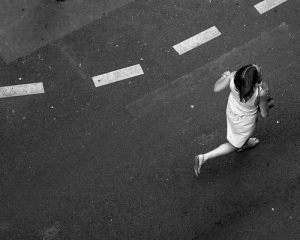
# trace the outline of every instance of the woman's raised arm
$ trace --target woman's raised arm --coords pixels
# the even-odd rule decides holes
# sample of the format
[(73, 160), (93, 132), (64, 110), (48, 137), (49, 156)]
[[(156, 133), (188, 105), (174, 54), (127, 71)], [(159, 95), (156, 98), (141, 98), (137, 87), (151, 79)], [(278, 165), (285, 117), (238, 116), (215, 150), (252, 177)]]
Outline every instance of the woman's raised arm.
[(224, 72), (220, 78), (215, 82), (214, 88), (214, 92), (218, 92), (223, 90), (224, 89), (229, 85), (230, 81), (230, 75), (233, 74), (229, 72), (231, 71), (227, 71), (225, 72)]

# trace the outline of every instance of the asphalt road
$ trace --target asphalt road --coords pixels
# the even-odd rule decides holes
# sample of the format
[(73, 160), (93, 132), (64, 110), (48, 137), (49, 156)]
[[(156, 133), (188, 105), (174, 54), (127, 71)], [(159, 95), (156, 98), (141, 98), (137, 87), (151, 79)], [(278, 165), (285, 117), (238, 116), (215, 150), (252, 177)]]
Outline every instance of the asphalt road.
[[(300, 239), (299, 86), (299, 42), (300, 32), (299, 17), (300, 1), (289, 0), (264, 14), (259, 14), (254, 7), (258, 0), (238, 0), (186, 1), (180, 0), (100, 1), (67, 0), (63, 2), (49, 1), (6, 1), (1, 2), (0, 47), (0, 74), (1, 86), (43, 82), (45, 93), (36, 95), (0, 98), (0, 139), (1, 143), (0, 172), (0, 239), (208, 239), (281, 239), (290, 240)], [(214, 94), (212, 90), (214, 82), (223, 71), (234, 70), (245, 64), (255, 62), (263, 67), (263, 78), (269, 82), (277, 104), (268, 119), (260, 119), (256, 134), (262, 141), (256, 149), (209, 161), (204, 166), (199, 179), (195, 178), (193, 172), (193, 154), (210, 150), (225, 141), (226, 131), (225, 110), (228, 92)], [(144, 75), (95, 88), (92, 77), (136, 64), (142, 65)], [(172, 46), (215, 25), (222, 35), (182, 55), (178, 54)]]

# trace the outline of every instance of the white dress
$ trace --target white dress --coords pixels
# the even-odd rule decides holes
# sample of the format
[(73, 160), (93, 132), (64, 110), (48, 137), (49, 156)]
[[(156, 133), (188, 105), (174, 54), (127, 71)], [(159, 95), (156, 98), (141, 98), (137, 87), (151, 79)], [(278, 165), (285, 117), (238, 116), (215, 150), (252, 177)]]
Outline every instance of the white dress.
[(234, 81), (234, 77), (235, 73), (230, 75), (230, 82), (229, 86), (231, 91), (228, 100), (226, 112), (227, 120), (227, 140), (234, 146), (238, 148), (242, 147), (250, 137), (253, 133), (255, 129), (257, 117), (257, 111), (258, 107), (254, 105), (258, 94), (258, 88), (256, 88), (252, 96), (246, 103), (240, 102), (239, 94), (235, 86)]

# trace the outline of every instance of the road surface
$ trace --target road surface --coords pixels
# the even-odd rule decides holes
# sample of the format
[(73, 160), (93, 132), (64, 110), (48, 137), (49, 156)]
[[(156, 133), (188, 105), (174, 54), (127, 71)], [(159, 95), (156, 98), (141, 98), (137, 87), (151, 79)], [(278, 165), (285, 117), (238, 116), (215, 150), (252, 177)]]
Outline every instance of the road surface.
[[(295, 0), (281, 1), (238, 0), (186, 1), (181, 0), (103, 1), (84, 0), (48, 1), (5, 1), (1, 2), (0, 47), (0, 107), (1, 111), (0, 138), (1, 142), (0, 195), (0, 239), (155, 239), (281, 239), (290, 240), (300, 239), (299, 93), (299, 18), (300, 2)], [(195, 178), (193, 171), (193, 154), (208, 151), (226, 140), (225, 110), (228, 90), (215, 95), (212, 90), (215, 80), (226, 70), (232, 71), (247, 63), (256, 63), (263, 67), (263, 78), (270, 83), (276, 104), (268, 119), (260, 118), (256, 134), (262, 141), (257, 148), (209, 161), (204, 165), (199, 179)]]

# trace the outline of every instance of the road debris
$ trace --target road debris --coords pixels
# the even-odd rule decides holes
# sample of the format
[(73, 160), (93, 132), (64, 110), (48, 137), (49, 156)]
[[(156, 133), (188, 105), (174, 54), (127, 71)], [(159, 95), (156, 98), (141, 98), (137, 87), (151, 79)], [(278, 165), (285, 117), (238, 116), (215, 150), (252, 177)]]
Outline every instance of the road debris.
[(49, 227), (44, 229), (40, 232), (41, 238), (43, 240), (54, 240), (59, 232), (60, 230), (60, 224), (57, 222), (55, 222), (55, 224)]

